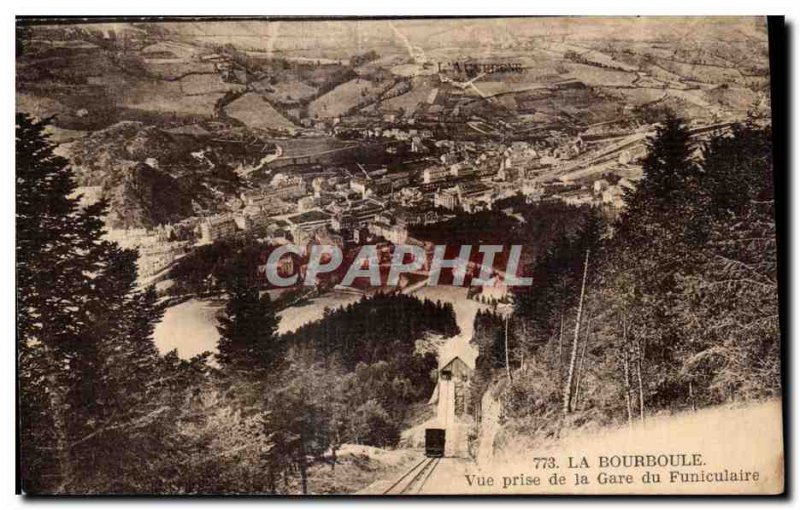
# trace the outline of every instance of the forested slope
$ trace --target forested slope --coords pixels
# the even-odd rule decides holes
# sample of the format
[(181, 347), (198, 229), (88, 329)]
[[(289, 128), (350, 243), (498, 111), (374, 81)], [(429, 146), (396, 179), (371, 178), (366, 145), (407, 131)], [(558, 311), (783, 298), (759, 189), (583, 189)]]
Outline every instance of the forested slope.
[(780, 333), (778, 311), (778, 272), (771, 129), (755, 119), (714, 136), (700, 147), (693, 144), (682, 121), (670, 115), (650, 141), (642, 181), (625, 197), (626, 207), (620, 217), (610, 223), (589, 212), (580, 232), (564, 236), (543, 256), (538, 257), (533, 272), (533, 286), (517, 294), (509, 326), (510, 373), (506, 372), (503, 318), (490, 313), (477, 316), (475, 339), (481, 350), (472, 392), (477, 399), (493, 380), (512, 378), (500, 395), (509, 426), (529, 435), (556, 435), (563, 426), (645, 421), (650, 414), (694, 409), (734, 401), (761, 400), (781, 395)]

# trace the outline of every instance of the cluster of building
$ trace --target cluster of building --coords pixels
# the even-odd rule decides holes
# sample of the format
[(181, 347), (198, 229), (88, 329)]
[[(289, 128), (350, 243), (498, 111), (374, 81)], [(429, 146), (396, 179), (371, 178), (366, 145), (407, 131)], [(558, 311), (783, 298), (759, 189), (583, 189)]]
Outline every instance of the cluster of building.
[[(358, 164), (343, 168), (312, 164), (304, 174), (287, 172), (274, 174), (270, 180), (244, 190), (226, 202), (224, 212), (208, 216), (190, 218), (179, 223), (148, 230), (131, 230), (111, 232), (109, 236), (124, 246), (139, 248), (139, 275), (141, 280), (154, 279), (194, 245), (210, 244), (248, 231), (278, 243), (289, 242), (299, 245), (318, 243), (337, 244), (383, 241), (395, 244), (417, 243), (409, 233), (411, 226), (440, 222), (460, 212), (473, 213), (494, 209), (498, 201), (522, 194), (526, 202), (559, 201), (573, 205), (600, 205), (622, 207), (625, 190), (633, 187), (633, 182), (610, 171), (595, 179), (554, 179), (550, 177), (560, 161), (570, 160), (586, 149), (582, 138), (562, 136), (556, 142), (497, 141), (456, 141), (445, 139), (429, 142), (438, 157), (422, 153), (417, 162), (402, 170), (373, 167), (369, 170)], [(417, 144), (432, 136), (430, 130), (410, 125), (411, 119), (388, 129), (364, 125), (362, 136), (394, 139)], [(347, 129), (354, 130), (354, 124), (349, 121)]]
[(633, 190), (635, 185), (633, 180), (626, 178), (615, 178), (610, 175), (606, 175), (586, 184), (581, 184), (565, 179), (554, 179), (549, 181), (528, 183), (525, 195), (527, 203), (559, 201), (569, 205), (579, 206), (583, 205), (598, 206), (607, 206), (618, 209), (624, 207), (624, 197), (626, 190)]
[(161, 225), (151, 229), (140, 228), (136, 229), (113, 229), (108, 231), (105, 236), (107, 240), (117, 243), (121, 248), (138, 250), (139, 256), (137, 261), (138, 279), (140, 283), (149, 282), (167, 269), (179, 258), (188, 252), (192, 243), (186, 239), (185, 223), (174, 225)]

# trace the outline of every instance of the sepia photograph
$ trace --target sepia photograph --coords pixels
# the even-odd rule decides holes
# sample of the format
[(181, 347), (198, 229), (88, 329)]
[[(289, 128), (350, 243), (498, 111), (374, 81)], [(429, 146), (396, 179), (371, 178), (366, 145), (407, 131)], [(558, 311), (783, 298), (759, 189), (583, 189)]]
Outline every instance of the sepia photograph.
[(773, 91), (788, 70), (775, 68), (777, 46), (784, 45), (782, 16), (121, 17), (16, 16), (15, 23), (15, 284), (17, 493), (27, 496), (231, 496), (784, 495), (784, 310), (779, 311), (779, 229), (788, 171), (772, 121), (782, 106)]

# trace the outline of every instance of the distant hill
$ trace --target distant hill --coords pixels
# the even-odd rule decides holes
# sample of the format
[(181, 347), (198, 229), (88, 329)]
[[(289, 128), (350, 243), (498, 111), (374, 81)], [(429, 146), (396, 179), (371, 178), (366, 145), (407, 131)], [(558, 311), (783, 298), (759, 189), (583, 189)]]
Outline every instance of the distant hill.
[[(667, 105), (686, 118), (743, 117), (754, 104), (768, 104), (768, 49), (765, 24), (760, 18), (539, 18), (432, 20), (296, 21), (257, 21), (133, 23), (35, 26), (17, 61), (17, 108), (41, 116), (56, 115), (55, 126), (75, 130), (95, 130), (123, 120), (139, 120), (163, 126), (180, 122), (216, 121), (270, 131), (295, 130), (304, 119), (327, 119), (361, 113), (391, 113), (401, 107), (407, 116), (425, 111), (431, 87), (440, 88), (434, 115), (502, 116), (507, 123), (520, 116), (544, 114), (561, 123), (588, 125), (624, 117), (641, 122), (657, 116)], [(466, 61), (518, 64), (523, 71), (482, 76), (469, 86), (459, 72), (445, 72), (443, 77), (458, 86), (440, 83), (437, 69)], [(586, 91), (565, 90), (553, 85), (567, 81), (584, 84)]]
[(155, 169), (144, 163), (140, 163), (112, 175), (103, 183), (103, 194), (110, 202), (110, 212), (106, 222), (112, 228), (151, 228), (158, 225), (176, 222), (192, 214), (192, 197), (181, 189), (176, 180), (163, 172)]
[[(237, 167), (258, 166), (264, 155), (275, 149), (269, 143), (247, 144), (232, 137), (228, 141), (216, 138), (199, 126), (189, 126), (185, 129), (169, 131), (137, 122), (125, 121), (92, 133), (65, 146), (65, 155), (72, 161), (76, 178), (80, 186), (102, 186), (104, 196), (112, 203), (108, 222), (112, 228), (150, 227), (162, 223), (173, 222), (194, 214), (192, 200), (203, 210), (214, 211), (225, 198), (235, 194), (240, 184), (239, 179), (234, 171)], [(241, 136), (247, 135), (248, 131), (242, 131)]]

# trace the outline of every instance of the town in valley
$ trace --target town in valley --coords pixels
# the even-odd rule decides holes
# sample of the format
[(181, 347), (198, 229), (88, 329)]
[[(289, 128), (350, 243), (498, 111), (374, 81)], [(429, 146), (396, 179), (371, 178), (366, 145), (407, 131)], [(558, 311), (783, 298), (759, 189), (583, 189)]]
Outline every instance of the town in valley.
[[(728, 492), (783, 491), (783, 474), (758, 478), (781, 452), (780, 375), (768, 33), (764, 18), (514, 18), (416, 19), (18, 19), (16, 38), (18, 285), (20, 367), (25, 488), (41, 494), (483, 494), (544, 489), (561, 493), (589, 493), (599, 486), (651, 492), (637, 468), (660, 469), (664, 481), (718, 483)], [(763, 453), (752, 467), (746, 452), (697, 442), (714, 428), (713, 424)], [(429, 264), (430, 257), (458, 257), (467, 246), (466, 275)], [(398, 247), (427, 255), (427, 261), (398, 275)], [(338, 267), (320, 271), (321, 247), (335, 247)], [(378, 265), (376, 279), (344, 274), (365, 262)], [(755, 424), (769, 424), (758, 438), (741, 439)], [(64, 331), (42, 327), (40, 317), (56, 317)], [(709, 476), (668, 470), (702, 465)], [(62, 317), (47, 299), (69, 301)], [(49, 191), (48, 171), (66, 183)], [(711, 478), (728, 470), (757, 476)], [(611, 432), (609, 443), (594, 441), (597, 431)], [(668, 465), (642, 466), (651, 459), (671, 459)]]

